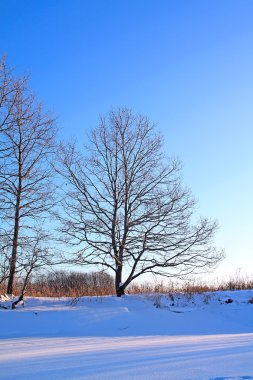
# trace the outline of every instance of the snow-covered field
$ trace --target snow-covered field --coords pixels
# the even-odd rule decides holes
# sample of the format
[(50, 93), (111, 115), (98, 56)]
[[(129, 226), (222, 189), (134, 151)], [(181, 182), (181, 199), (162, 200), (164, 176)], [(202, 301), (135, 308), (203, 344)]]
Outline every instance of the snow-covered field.
[(100, 297), (85, 297), (74, 303), (69, 299), (27, 298), (25, 307), (20, 306), (14, 311), (0, 309), (0, 379), (37, 379), (117, 379), (121, 380), (132, 379), (206, 379), (210, 380), (253, 379), (253, 290), (244, 291), (208, 293), (189, 296), (180, 294), (173, 297), (152, 295), (148, 296)]

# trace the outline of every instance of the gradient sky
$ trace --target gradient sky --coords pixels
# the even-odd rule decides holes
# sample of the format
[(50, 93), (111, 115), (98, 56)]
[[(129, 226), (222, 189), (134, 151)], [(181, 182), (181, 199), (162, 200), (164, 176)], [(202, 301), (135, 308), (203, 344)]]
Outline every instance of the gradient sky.
[(253, 0), (200, 0), (152, 0), (0, 0), (0, 55), (7, 53), (9, 65), (15, 66), (17, 73), (30, 72), (32, 88), (45, 105), (57, 114), (61, 138), (76, 136), (81, 140), (85, 138), (85, 133), (97, 123), (99, 114), (107, 113), (112, 106), (127, 106), (156, 122), (165, 139), (165, 148), (168, 155), (176, 156), (183, 161), (183, 180), (199, 201), (198, 211), (201, 215), (218, 219), (220, 227), (215, 243), (226, 250), (227, 257), (214, 274), (228, 276), (240, 269), (244, 274), (253, 275), (253, 87)]

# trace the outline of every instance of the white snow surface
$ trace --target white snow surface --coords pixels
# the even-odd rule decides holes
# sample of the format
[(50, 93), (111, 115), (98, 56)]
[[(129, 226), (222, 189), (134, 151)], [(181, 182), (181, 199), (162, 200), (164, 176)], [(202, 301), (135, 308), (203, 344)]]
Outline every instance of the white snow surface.
[[(119, 298), (113, 296), (101, 297), (83, 297), (76, 301), (66, 298), (27, 298), (24, 307), (20, 304), (16, 310), (8, 310), (0, 309), (0, 379), (44, 380), (67, 379), (109, 379), (125, 380), (129, 379), (208, 380), (253, 379), (253, 290), (192, 294), (177, 294), (172, 297), (168, 295), (129, 295)], [(9, 302), (2, 300), (0, 304), (6, 306)]]

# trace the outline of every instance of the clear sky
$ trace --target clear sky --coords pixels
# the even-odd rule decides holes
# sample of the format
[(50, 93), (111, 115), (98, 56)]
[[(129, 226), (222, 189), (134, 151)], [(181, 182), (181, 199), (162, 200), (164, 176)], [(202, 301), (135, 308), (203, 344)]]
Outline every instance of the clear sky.
[(164, 135), (166, 152), (181, 159), (184, 165), (183, 172), (184, 181), (199, 201), (198, 212), (202, 215), (218, 219), (220, 227), (215, 243), (226, 250), (227, 258), (220, 266), (216, 274), (231, 275), (239, 268), (249, 275), (253, 274), (253, 63), (253, 1), (249, 0), (184, 0), (0, 0), (0, 55), (7, 53), (9, 64), (16, 67), (17, 72), (31, 71), (31, 84), (38, 97), (57, 114), (61, 137), (77, 136), (81, 141), (87, 131), (97, 123), (98, 115), (108, 112), (112, 106), (127, 106), (156, 122)]

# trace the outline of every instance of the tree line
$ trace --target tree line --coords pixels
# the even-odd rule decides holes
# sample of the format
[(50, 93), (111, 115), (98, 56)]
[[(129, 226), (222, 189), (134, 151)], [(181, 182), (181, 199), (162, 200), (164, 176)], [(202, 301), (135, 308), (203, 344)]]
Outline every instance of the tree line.
[(213, 240), (218, 224), (206, 218), (195, 218), (196, 203), (189, 190), (183, 186), (180, 176), (181, 166), (179, 161), (167, 158), (163, 150), (163, 139), (149, 119), (126, 108), (116, 108), (100, 118), (97, 126), (91, 130), (83, 148), (72, 142), (58, 142), (54, 117), (44, 109), (31, 90), (28, 75), (17, 77), (4, 58), (0, 62), (0, 221), (0, 283), (6, 284), (6, 292), (12, 295), (16, 276), (23, 278), (22, 297), (31, 276), (38, 269), (62, 262), (77, 266), (87, 266), (113, 274), (116, 295), (121, 296), (132, 281), (147, 273), (169, 277), (182, 277), (215, 266), (223, 257), (223, 252), (214, 247)]

